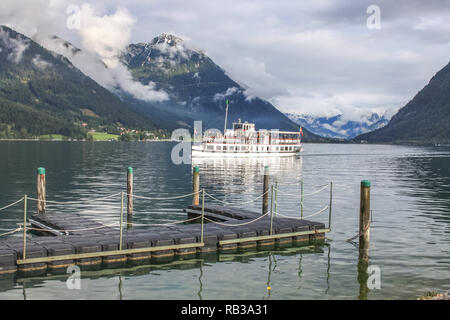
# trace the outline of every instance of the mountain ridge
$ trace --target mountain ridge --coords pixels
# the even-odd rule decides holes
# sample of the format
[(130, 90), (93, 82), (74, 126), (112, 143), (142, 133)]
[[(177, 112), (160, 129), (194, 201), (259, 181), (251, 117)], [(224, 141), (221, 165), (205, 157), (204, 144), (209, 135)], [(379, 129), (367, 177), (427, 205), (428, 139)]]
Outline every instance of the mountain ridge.
[[(86, 137), (86, 130), (81, 126), (84, 122), (96, 125), (122, 125), (140, 128), (153, 128), (150, 119), (127, 106), (114, 95), (77, 69), (66, 57), (46, 49), (31, 39), (5, 26), (0, 26), (0, 121), (4, 130), (26, 132), (30, 135), (39, 135), (53, 133), (59, 133), (67, 136)], [(35, 115), (40, 114), (32, 121), (27, 121), (30, 112)], [(41, 121), (47, 125), (36, 125), (37, 120)]]
[(375, 131), (357, 136), (354, 141), (358, 142), (365, 141), (373, 143), (391, 143), (414, 144), (450, 144), (450, 62), (432, 77), (428, 83), (403, 107), (394, 115), (386, 126)]
[[(257, 97), (251, 98), (244, 95), (245, 89), (227, 75), (225, 70), (219, 66), (201, 50), (195, 50), (187, 47), (182, 39), (168, 33), (164, 33), (147, 43), (142, 42), (129, 45), (121, 57), (122, 61), (129, 69), (135, 79), (144, 85), (155, 84), (155, 89), (167, 92), (170, 98), (170, 102), (152, 103), (153, 107), (174, 114), (180, 114), (193, 125), (193, 120), (202, 120), (205, 128), (218, 128), (222, 130), (225, 116), (225, 101), (230, 100), (229, 117), (229, 123), (240, 119), (255, 123), (257, 128), (266, 129), (276, 129), (298, 131), (299, 127), (269, 102)], [(320, 141), (324, 139), (305, 130), (305, 140)], [(147, 104), (135, 100), (131, 102), (140, 110), (145, 110)]]
[(359, 121), (355, 120), (349, 120), (342, 114), (326, 117), (316, 117), (306, 114), (299, 114), (290, 112), (292, 113), (285, 113), (290, 119), (315, 134), (325, 137), (347, 140), (352, 139), (360, 134), (375, 130), (386, 125), (389, 121), (384, 113), (380, 116), (378, 113), (370, 113), (361, 117)]

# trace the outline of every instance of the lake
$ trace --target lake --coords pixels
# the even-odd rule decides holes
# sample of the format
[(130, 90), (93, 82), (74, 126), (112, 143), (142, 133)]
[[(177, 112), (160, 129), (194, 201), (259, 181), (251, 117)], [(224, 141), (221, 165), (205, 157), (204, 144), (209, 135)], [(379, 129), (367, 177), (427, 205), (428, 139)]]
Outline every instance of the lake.
[[(332, 228), (323, 245), (226, 254), (216, 254), (168, 263), (126, 268), (81, 272), (81, 290), (69, 290), (66, 285), (68, 274), (29, 278), (0, 276), (0, 299), (359, 299), (414, 299), (431, 291), (450, 291), (450, 148), (344, 144), (305, 144), (303, 156), (281, 159), (225, 159), (195, 160), (193, 164), (200, 167), (200, 185), (216, 198), (237, 205), (246, 202), (245, 208), (261, 211), (261, 200), (252, 201), (262, 194), (264, 165), (270, 165), (272, 183), (277, 182), (280, 190), (277, 197), (279, 214), (300, 217), (300, 180), (304, 180), (304, 194), (310, 194), (333, 181)], [(26, 195), (36, 198), (36, 168), (46, 167), (47, 200), (76, 203), (48, 205), (47, 210), (69, 215), (76, 211), (103, 223), (116, 222), (120, 216), (120, 197), (94, 202), (83, 202), (123, 191), (126, 185), (126, 167), (134, 167), (134, 191), (137, 196), (166, 197), (188, 194), (192, 191), (192, 164), (174, 165), (169, 156), (174, 143), (165, 142), (131, 143), (109, 142), (54, 142), (0, 141), (0, 208)], [(366, 296), (360, 297), (360, 288), (366, 284), (358, 281), (358, 244), (347, 241), (358, 233), (360, 180), (371, 180), (371, 198), (372, 220), (369, 265), (379, 268), (382, 287), (369, 290)], [(192, 200), (188, 198), (161, 201), (135, 200), (135, 223), (162, 223), (185, 220), (187, 215), (182, 211)], [(0, 211), (0, 233), (16, 228), (23, 218), (22, 204)], [(322, 191), (305, 197), (304, 216), (317, 212), (329, 203), (329, 186)], [(328, 211), (310, 218), (328, 224)], [(29, 211), (34, 214), (37, 204), (29, 202)], [(0, 238), (21, 237), (20, 232)], [(216, 202), (206, 198), (207, 204)]]

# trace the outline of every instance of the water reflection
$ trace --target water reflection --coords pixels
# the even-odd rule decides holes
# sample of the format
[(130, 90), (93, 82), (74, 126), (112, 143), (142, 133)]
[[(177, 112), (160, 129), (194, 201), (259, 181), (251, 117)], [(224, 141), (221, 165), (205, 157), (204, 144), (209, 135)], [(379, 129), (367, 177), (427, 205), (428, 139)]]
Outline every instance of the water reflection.
[(431, 245), (435, 245), (440, 248), (446, 253), (450, 252), (450, 176), (449, 153), (445, 152), (441, 153), (434, 152), (427, 154), (419, 154), (414, 156), (400, 157), (397, 160), (398, 174), (404, 187), (402, 195), (407, 197), (413, 199), (414, 207), (412, 211), (416, 214), (409, 216), (409, 219), (416, 222), (419, 217), (426, 218), (426, 227), (424, 231), (429, 235), (427, 242)]
[[(99, 279), (105, 281), (116, 278), (118, 281), (115, 286), (117, 291), (117, 296), (120, 301), (124, 299), (123, 291), (126, 284), (123, 279), (124, 276), (132, 276), (145, 275), (151, 277), (158, 277), (161, 271), (198, 269), (198, 283), (197, 288), (193, 288), (198, 299), (203, 300), (203, 293), (205, 285), (204, 272), (205, 262), (210, 266), (221, 261), (247, 263), (251, 261), (255, 258), (267, 258), (267, 270), (266, 283), (267, 289), (266, 296), (262, 299), (270, 299), (272, 295), (272, 278), (278, 267), (278, 257), (303, 256), (305, 255), (323, 253), (323, 245), (313, 245), (304, 247), (291, 247), (285, 248), (275, 251), (248, 251), (240, 253), (214, 253), (205, 255), (201, 257), (188, 260), (177, 260), (169, 263), (132, 266), (116, 269), (104, 269), (88, 271), (82, 271), (82, 289), (89, 290), (89, 284), (85, 281)], [(27, 292), (32, 293), (47, 284), (56, 281), (57, 286), (66, 288), (67, 274), (50, 274), (45, 276), (30, 277), (22, 278), (14, 276), (2, 276), (0, 290), (5, 291), (21, 289), (24, 301), (28, 298)], [(328, 258), (325, 278), (328, 286), (330, 262)], [(302, 260), (299, 259), (298, 271), (302, 268)], [(69, 290), (65, 293), (72, 293), (77, 294), (77, 290)], [(330, 247), (327, 243), (328, 250), (328, 256), (329, 258)], [(301, 272), (299, 272), (298, 279), (302, 278)], [(38, 298), (37, 294), (34, 298)], [(63, 298), (67, 298), (66, 294)]]
[[(262, 188), (264, 173), (264, 167), (269, 165), (270, 179), (270, 185), (278, 181), (288, 184), (299, 184), (302, 177), (302, 157), (287, 157), (285, 158), (194, 158), (192, 165), (200, 167), (200, 183), (209, 193), (213, 193), (220, 200), (235, 204), (247, 202), (262, 194)], [(260, 202), (247, 204), (249, 208), (259, 210)]]
[(203, 300), (202, 294), (203, 286), (202, 280), (203, 274), (203, 260), (201, 260), (199, 270), (200, 268), (200, 274), (198, 279), (199, 283), (199, 289), (197, 295), (201, 301), (202, 300)]
[(361, 300), (367, 300), (368, 295), (369, 291), (367, 282), (369, 277), (368, 273), (367, 273), (369, 265), (369, 251), (368, 247), (366, 248), (359, 248), (359, 253), (357, 269), (358, 270), (358, 274), (357, 278), (359, 283), (359, 292), (358, 299)]
[(123, 283), (122, 285), (122, 276), (120, 272), (118, 276), (119, 278), (119, 282), (118, 286), (119, 294), (119, 300), (123, 300), (122, 287)]

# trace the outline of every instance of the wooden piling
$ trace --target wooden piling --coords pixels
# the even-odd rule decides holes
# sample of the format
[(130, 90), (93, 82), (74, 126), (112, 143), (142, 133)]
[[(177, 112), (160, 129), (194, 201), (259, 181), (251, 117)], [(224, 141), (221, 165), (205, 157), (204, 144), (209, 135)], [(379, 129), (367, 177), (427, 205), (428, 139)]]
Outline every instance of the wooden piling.
[(27, 226), (27, 195), (24, 195), (24, 210), (23, 229), (23, 259), (26, 259), (26, 240)]
[(45, 214), (46, 206), (46, 201), (45, 203), (46, 197), (46, 181), (45, 168), (38, 168), (37, 179), (37, 200), (38, 198), (37, 205), (37, 213), (40, 214)]
[(269, 166), (265, 166), (264, 171), (263, 193), (262, 213), (263, 215), (267, 213), (269, 209)]
[(360, 204), (360, 215), (359, 238), (359, 246), (358, 269), (358, 281), (360, 285), (359, 295), (358, 298), (362, 300), (366, 300), (369, 290), (367, 284), (368, 277), (367, 270), (369, 263), (369, 254), (370, 232), (370, 189), (371, 183), (367, 180), (361, 181)]
[(200, 199), (199, 194), (200, 181), (199, 172), (199, 167), (197, 166), (196, 165), (193, 169), (193, 200), (192, 204), (198, 206), (199, 204)]
[(120, 251), (122, 250), (123, 242), (123, 221), (124, 197), (124, 192), (121, 192), (121, 203), (120, 220), (120, 234), (119, 241), (120, 241), (119, 245), (119, 249)]
[(369, 246), (370, 238), (370, 188), (371, 184), (369, 180), (361, 180), (360, 203), (360, 214), (359, 237), (359, 244), (360, 248), (364, 248)]
[(128, 167), (127, 172), (127, 215), (130, 216), (133, 214), (133, 169), (132, 167)]

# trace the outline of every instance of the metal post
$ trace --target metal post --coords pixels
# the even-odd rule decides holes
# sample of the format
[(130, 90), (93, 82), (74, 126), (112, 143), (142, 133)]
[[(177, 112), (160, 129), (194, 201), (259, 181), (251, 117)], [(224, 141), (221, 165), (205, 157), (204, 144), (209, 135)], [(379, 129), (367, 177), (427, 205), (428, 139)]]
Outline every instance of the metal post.
[(226, 103), (226, 113), (225, 117), (224, 130), (224, 134), (223, 132), (224, 137), (224, 141), (225, 141), (225, 137), (227, 125), (228, 111), (229, 105), (229, 101), (227, 98)]
[(204, 239), (204, 210), (205, 194), (205, 190), (206, 189), (202, 188), (202, 214), (201, 235), (201, 243), (203, 243)]
[(277, 195), (278, 187), (278, 183), (276, 180), (275, 185), (275, 203), (274, 207), (275, 211), (275, 215), (277, 215)]
[(329, 225), (328, 229), (332, 230), (331, 229), (331, 222), (332, 206), (332, 197), (333, 187), (333, 183), (331, 180), (330, 185), (330, 194), (329, 211)]
[(24, 195), (24, 214), (23, 231), (23, 258), (25, 261), (26, 257), (26, 235), (27, 229), (26, 225), (27, 219), (27, 195)]
[(133, 227), (133, 178), (134, 174), (133, 172), (133, 168), (128, 166), (127, 171), (127, 230), (131, 230)]
[(273, 216), (273, 184), (271, 187), (271, 200), (270, 217), (270, 235), (272, 235)]
[(303, 179), (302, 177), (301, 184), (301, 219), (303, 219), (303, 210), (304, 194), (304, 188)]
[(269, 179), (269, 166), (265, 166), (264, 171), (263, 191), (263, 198), (262, 211), (262, 215), (266, 214), (268, 211), (268, 203)]
[(119, 250), (122, 250), (123, 227), (122, 224), (123, 224), (124, 200), (124, 192), (121, 192), (121, 207), (120, 224), (120, 239)]

